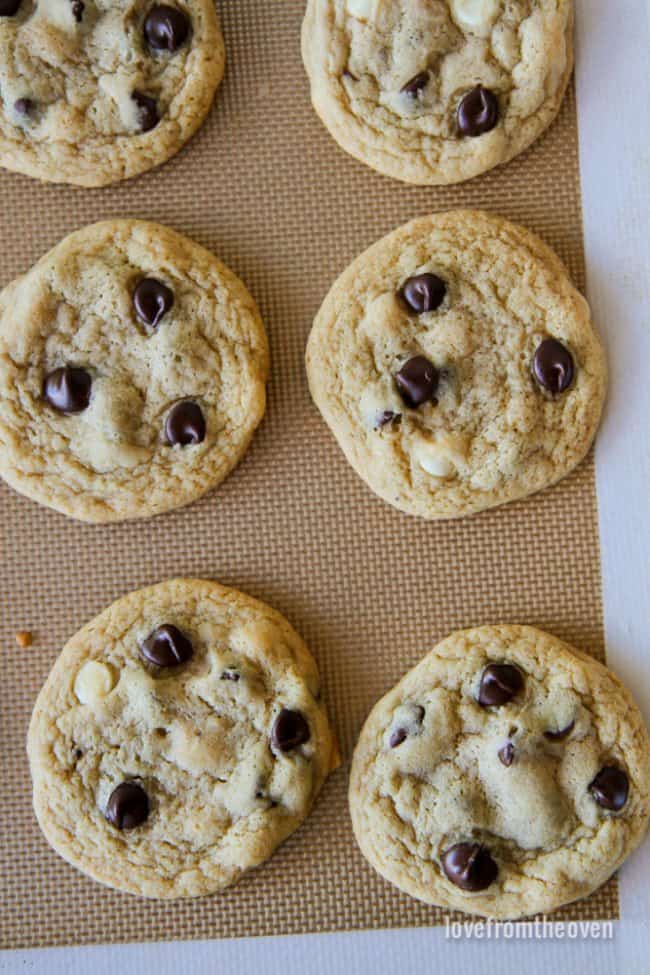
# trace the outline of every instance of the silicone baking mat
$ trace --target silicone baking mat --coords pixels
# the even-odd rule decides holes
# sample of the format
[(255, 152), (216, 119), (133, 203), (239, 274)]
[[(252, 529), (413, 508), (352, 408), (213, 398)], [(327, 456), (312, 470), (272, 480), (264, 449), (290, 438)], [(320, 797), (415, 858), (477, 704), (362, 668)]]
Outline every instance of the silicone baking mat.
[[(97, 219), (129, 215), (163, 221), (211, 249), (244, 278), (260, 305), (271, 340), (272, 366), (268, 414), (244, 462), (218, 490), (189, 508), (143, 522), (112, 526), (82, 526), (0, 487), (2, 646), (1, 702), (3, 787), (0, 791), (1, 947), (282, 934), (440, 924), (445, 913), (410, 899), (379, 878), (356, 850), (347, 812), (346, 790), (349, 759), (357, 733), (372, 704), (439, 639), (455, 628), (503, 620), (540, 625), (602, 659), (603, 632), (595, 486), (592, 459), (559, 486), (533, 498), (468, 520), (437, 525), (410, 518), (376, 500), (347, 464), (310, 401), (302, 362), (310, 323), (332, 280), (366, 245), (415, 215), (456, 206), (483, 207), (528, 225), (560, 253), (578, 286), (584, 285), (576, 116), (573, 91), (566, 99), (559, 119), (545, 137), (517, 161), (463, 186), (439, 190), (408, 187), (381, 177), (341, 153), (313, 113), (299, 53), (303, 0), (222, 0), (219, 5), (229, 58), (226, 79), (205, 126), (179, 156), (157, 171), (113, 188), (94, 191), (43, 185), (10, 173), (1, 173), (0, 285), (26, 269), (65, 234)], [(345, 764), (330, 778), (311, 817), (268, 863), (223, 895), (172, 904), (149, 902), (100, 887), (60, 860), (42, 839), (32, 813), (24, 734), (35, 697), (65, 639), (117, 597), (135, 588), (177, 575), (213, 577), (272, 603), (301, 631), (319, 661), (333, 722), (340, 737)], [(560, 912), (562, 918), (615, 918), (619, 912), (615, 879), (593, 896)], [(34, 631), (34, 645), (21, 649), (13, 635), (22, 628)]]

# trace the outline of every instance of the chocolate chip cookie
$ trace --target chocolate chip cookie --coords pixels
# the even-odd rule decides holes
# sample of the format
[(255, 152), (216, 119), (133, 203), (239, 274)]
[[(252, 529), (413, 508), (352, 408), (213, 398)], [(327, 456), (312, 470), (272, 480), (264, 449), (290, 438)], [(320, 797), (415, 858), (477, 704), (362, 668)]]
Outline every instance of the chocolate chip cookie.
[(131, 177), (166, 161), (188, 141), (207, 115), (224, 70), (223, 40), (212, 0), (173, 0), (169, 3), (134, 0), (0, 0), (0, 166), (49, 181), (96, 187)]
[(607, 880), (642, 840), (650, 815), (650, 738), (638, 710), (627, 690), (604, 665), (531, 626), (485, 626), (454, 634), (441, 642), (374, 707), (361, 733), (353, 758), (350, 786), (350, 805), (356, 838), (366, 858), (387, 879), (412, 896), (429, 903), (498, 918), (515, 918), (553, 909), (587, 895)]
[(278, 612), (248, 596), (210, 581), (177, 579), (135, 592), (119, 600), (79, 631), (64, 648), (37, 699), (30, 725), (28, 743), (36, 815), (47, 840), (63, 858), (98, 881), (125, 891), (158, 899), (205, 895), (235, 883), (245, 871), (263, 863), (306, 817), (326, 777), (338, 765), (337, 752), (321, 698), (317, 666), (298, 634)]
[(210, 253), (181, 235), (153, 223), (115, 219), (94, 225), (70, 235), (0, 294), (0, 473), (12, 487), (38, 502), (85, 521), (102, 522), (148, 516), (191, 502), (219, 483), (241, 459), (264, 412), (268, 356), (266, 335), (254, 302), (242, 283)]
[(333, 286), (315, 320), (307, 348), (307, 369), (313, 398), (353, 467), (378, 495), (401, 510), (430, 519), (459, 517), (531, 494), (561, 479), (583, 459), (597, 430), (606, 390), (606, 364), (585, 300), (572, 285), (558, 257), (533, 234), (498, 217), (471, 211), (453, 211), (415, 220), (382, 239), (352, 263)]
[(344, 150), (383, 174), (416, 184), (449, 184), (469, 179), (513, 158), (538, 138), (558, 114), (573, 66), (573, 0), (328, 0), (308, 0), (302, 35), (303, 58), (310, 80), (313, 105), (332, 135)]

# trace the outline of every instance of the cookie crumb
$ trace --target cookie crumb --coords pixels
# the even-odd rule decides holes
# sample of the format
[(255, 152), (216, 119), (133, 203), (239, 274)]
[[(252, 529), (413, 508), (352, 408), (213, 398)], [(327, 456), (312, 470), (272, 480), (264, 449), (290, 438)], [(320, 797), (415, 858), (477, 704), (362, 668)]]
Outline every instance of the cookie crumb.
[(17, 644), (22, 648), (26, 648), (32, 645), (33, 641), (33, 636), (31, 632), (26, 630), (16, 631), (15, 637)]

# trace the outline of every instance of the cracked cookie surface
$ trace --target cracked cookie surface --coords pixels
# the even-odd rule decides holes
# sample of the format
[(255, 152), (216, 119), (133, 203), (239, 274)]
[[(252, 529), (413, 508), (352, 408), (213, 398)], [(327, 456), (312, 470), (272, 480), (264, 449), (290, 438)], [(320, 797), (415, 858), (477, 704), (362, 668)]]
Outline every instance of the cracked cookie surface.
[(523, 497), (559, 481), (583, 459), (596, 433), (606, 390), (606, 363), (585, 299), (574, 289), (558, 257), (533, 234), (500, 218), (475, 211), (452, 211), (414, 220), (376, 243), (350, 266), (333, 285), (316, 318), (308, 341), (306, 362), (312, 396), (351, 464), (376, 494), (403, 511), (430, 519), (459, 517)]
[(366, 858), (387, 879), (412, 896), (429, 903), (492, 917), (513, 918), (551, 910), (588, 894), (605, 882), (641, 841), (650, 817), (650, 740), (639, 711), (621, 682), (604, 666), (548, 634), (527, 626), (485, 626), (453, 634), (441, 642), (374, 707), (362, 730), (353, 758), (350, 785), (350, 806), (356, 838)]
[(170, 0), (170, 4), (130, 0), (5, 0), (0, 8), (0, 166), (49, 181), (96, 187), (137, 175), (165, 161), (185, 144), (206, 117), (223, 74), (225, 58), (223, 40), (212, 0)]
[(243, 873), (266, 860), (306, 817), (326, 777), (338, 764), (337, 752), (320, 695), (318, 668), (300, 637), (277, 611), (250, 597), (207, 580), (174, 580), (126, 595), (88, 624), (69, 641), (54, 666), (36, 702), (30, 726), (28, 744), (36, 814), (46, 838), (62, 857), (95, 879), (125, 891), (159, 899), (206, 895), (236, 882)]
[(552, 122), (559, 110), (573, 66), (573, 0), (308, 0), (302, 35), (303, 60), (310, 79), (313, 106), (339, 145), (353, 156), (382, 173), (407, 182), (432, 185), (459, 182), (478, 175), (524, 151)]
[(13, 488), (41, 503), (81, 520), (100, 522), (149, 516), (193, 501), (218, 484), (241, 459), (264, 412), (268, 354), (265, 331), (253, 299), (236, 276), (203, 247), (163, 226), (139, 221), (115, 220), (93, 225), (70, 235), (0, 294), (0, 473)]

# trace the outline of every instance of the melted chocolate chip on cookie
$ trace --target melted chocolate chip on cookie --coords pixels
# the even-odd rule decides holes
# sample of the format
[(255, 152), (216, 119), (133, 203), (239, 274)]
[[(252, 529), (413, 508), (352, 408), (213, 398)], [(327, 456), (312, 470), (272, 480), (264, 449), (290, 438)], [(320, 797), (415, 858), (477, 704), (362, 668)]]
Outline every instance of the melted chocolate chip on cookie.
[[(408, 728), (400, 726), (392, 731), (389, 738), (389, 744), (390, 748), (396, 748), (405, 741), (409, 734)], [(413, 724), (417, 726), (421, 726), (425, 713), (425, 709), (420, 705), (413, 705), (411, 708), (413, 719)]]
[(415, 99), (421, 91), (425, 88), (428, 83), (430, 75), (428, 71), (424, 71), (419, 73), (411, 79), (401, 88), (401, 92)]
[(484, 669), (481, 679), (478, 698), (478, 703), (482, 707), (502, 706), (514, 698), (522, 689), (524, 685), (523, 675), (519, 668), (511, 664), (490, 664)]
[(185, 446), (199, 444), (205, 439), (206, 429), (205, 419), (199, 406), (195, 402), (188, 400), (177, 403), (169, 412), (165, 425), (165, 437), (168, 444), (172, 446), (177, 445)]
[(499, 123), (499, 104), (496, 95), (490, 90), (478, 85), (467, 93), (462, 99), (457, 109), (457, 126), (460, 135), (467, 137), (478, 137), (490, 131)]
[(190, 659), (193, 654), (193, 647), (191, 642), (176, 626), (169, 624), (164, 624), (157, 628), (146, 638), (140, 643), (140, 650), (143, 657), (148, 663), (158, 667), (173, 667), (181, 665)]
[(154, 129), (160, 120), (156, 101), (153, 97), (135, 89), (132, 94), (132, 98), (137, 107), (138, 122), (143, 133)]
[(477, 892), (487, 889), (496, 879), (498, 872), (498, 866), (486, 848), (477, 843), (460, 843), (453, 846), (443, 853), (441, 859), (443, 870), (449, 880), (456, 886), (464, 890)]
[(629, 791), (629, 782), (627, 774), (617, 766), (605, 766), (598, 773), (589, 785), (588, 790), (598, 805), (605, 809), (612, 811), (619, 811), (627, 802)]
[(544, 732), (544, 737), (551, 741), (557, 741), (562, 740), (569, 736), (575, 725), (575, 721), (572, 720), (568, 725), (561, 729), (552, 731), (548, 730)]
[(137, 285), (133, 293), (133, 303), (137, 317), (145, 324), (155, 329), (159, 324), (162, 318), (172, 307), (174, 300), (174, 295), (170, 288), (162, 282), (154, 278), (143, 278)]
[(76, 367), (65, 366), (54, 370), (45, 377), (43, 394), (46, 400), (56, 410), (65, 414), (75, 414), (83, 411), (89, 406), (92, 382), (91, 377), (85, 369)]
[(515, 752), (514, 745), (509, 742), (498, 751), (498, 758), (505, 767), (509, 767), (513, 764), (515, 757)]
[(148, 46), (155, 51), (167, 51), (172, 53), (178, 50), (189, 36), (190, 23), (186, 14), (177, 8), (164, 4), (151, 6), (144, 22), (144, 34)]
[(35, 109), (35, 102), (31, 99), (27, 97), (20, 97), (14, 103), (14, 111), (19, 115), (25, 118), (29, 118), (33, 113)]
[(389, 410), (384, 410), (377, 418), (374, 427), (375, 431), (389, 425), (397, 425), (401, 422), (402, 414)]
[(271, 733), (271, 743), (274, 749), (281, 752), (288, 752), (298, 747), (308, 741), (310, 737), (309, 725), (303, 715), (298, 711), (282, 709), (275, 720)]
[(402, 399), (407, 406), (414, 409), (428, 402), (435, 401), (435, 395), (438, 389), (439, 373), (435, 366), (426, 357), (419, 355), (408, 360), (395, 375), (395, 382), (399, 393)]
[(220, 679), (222, 680), (234, 682), (239, 682), (241, 677), (240, 673), (232, 668), (226, 668), (222, 673)]
[(405, 741), (408, 736), (408, 733), (406, 729), (402, 727), (400, 727), (392, 731), (389, 739), (389, 746), (392, 748), (396, 748)]
[(0, 17), (13, 17), (18, 11), (21, 4), (21, 0), (0, 0)]
[(536, 351), (533, 359), (532, 370), (534, 378), (539, 385), (553, 395), (558, 395), (566, 391), (572, 385), (575, 370), (573, 357), (567, 348), (556, 339), (550, 338), (541, 342)]
[(401, 290), (401, 295), (410, 310), (418, 314), (422, 314), (437, 310), (444, 300), (447, 289), (445, 281), (436, 274), (428, 272), (413, 276), (404, 283)]
[(119, 830), (130, 830), (140, 825), (147, 820), (149, 813), (149, 801), (146, 791), (139, 785), (132, 782), (125, 782), (115, 788), (109, 798), (105, 815), (107, 820)]

